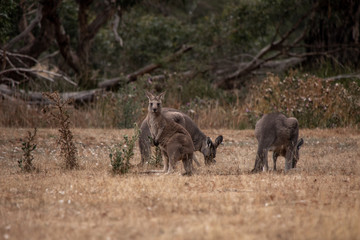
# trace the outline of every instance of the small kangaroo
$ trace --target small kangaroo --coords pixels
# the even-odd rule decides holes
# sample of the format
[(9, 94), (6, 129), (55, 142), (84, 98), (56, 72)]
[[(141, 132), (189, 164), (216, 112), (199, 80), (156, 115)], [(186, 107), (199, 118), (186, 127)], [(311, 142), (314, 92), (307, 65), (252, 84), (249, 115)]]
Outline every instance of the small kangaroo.
[(157, 96), (154, 95), (149, 92), (146, 92), (149, 102), (148, 110), (147, 121), (150, 131), (152, 137), (155, 145), (160, 145), (162, 152), (164, 160), (164, 168), (162, 172), (171, 173), (174, 171), (174, 166), (177, 161), (182, 160), (184, 167), (185, 171), (185, 175), (192, 175), (192, 162), (194, 150), (194, 146), (191, 137), (184, 127), (170, 119), (166, 118), (162, 113), (162, 100), (164, 96), (165, 92), (162, 93)]
[[(217, 148), (223, 140), (223, 136), (221, 134), (216, 138), (214, 144), (211, 139), (202, 132), (195, 123), (189, 116), (182, 112), (178, 110), (170, 108), (162, 108), (162, 113), (166, 118), (171, 119), (177, 123), (183, 126), (191, 136), (195, 149), (195, 151), (199, 151), (203, 154), (204, 158), (204, 164), (209, 165), (216, 162), (216, 152)], [(148, 121), (147, 116), (143, 121), (140, 127), (141, 131), (139, 139), (139, 145), (141, 156), (141, 161), (139, 165), (142, 165), (150, 159), (151, 149), (151, 144), (147, 137), (151, 136)], [(198, 166), (200, 165), (196, 159), (194, 154), (194, 160)]]
[(299, 127), (297, 119), (292, 117), (288, 118), (284, 115), (280, 113), (269, 113), (271, 114), (266, 114), (256, 123), (255, 130), (255, 135), (258, 141), (258, 148), (254, 168), (251, 172), (258, 172), (262, 170), (262, 168), (267, 171), (268, 169), (268, 160), (267, 156), (268, 150), (272, 150), (273, 152), (274, 172), (276, 169), (276, 161), (278, 156), (285, 156), (285, 172), (295, 167), (299, 159), (299, 152), (300, 148), (304, 142), (302, 138), (298, 141)]

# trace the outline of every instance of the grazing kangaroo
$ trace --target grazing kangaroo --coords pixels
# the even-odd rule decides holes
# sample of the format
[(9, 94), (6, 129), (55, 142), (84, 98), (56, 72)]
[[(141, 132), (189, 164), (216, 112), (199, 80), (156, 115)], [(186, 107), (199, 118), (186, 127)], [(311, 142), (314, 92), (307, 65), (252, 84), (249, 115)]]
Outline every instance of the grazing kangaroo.
[(185, 175), (192, 175), (192, 162), (194, 150), (194, 146), (191, 137), (184, 127), (170, 119), (166, 118), (162, 113), (162, 108), (161, 104), (165, 93), (161, 93), (160, 95), (156, 96), (148, 92), (146, 92), (149, 102), (148, 110), (147, 121), (150, 131), (152, 137), (155, 145), (159, 145), (162, 151), (163, 156), (164, 160), (164, 168), (162, 172), (170, 173), (174, 171), (174, 166), (177, 161), (182, 160), (184, 167), (185, 171)]
[[(170, 108), (162, 108), (162, 113), (166, 118), (171, 119), (185, 128), (191, 137), (196, 151), (200, 151), (203, 155), (205, 164), (208, 165), (215, 163), (216, 153), (217, 148), (223, 140), (223, 136), (219, 135), (215, 140), (214, 144), (211, 139), (202, 132), (191, 118), (187, 114), (183, 113), (178, 110)], [(150, 131), (148, 123), (148, 118), (146, 117), (143, 121), (140, 128), (141, 132), (139, 138), (139, 145), (141, 156), (141, 160), (140, 165), (142, 165), (149, 161), (151, 153), (151, 142), (149, 141)], [(193, 160), (196, 162), (198, 166), (200, 165), (196, 159), (194, 154)]]
[(278, 156), (285, 156), (285, 172), (295, 167), (299, 159), (299, 151), (301, 146), (304, 142), (302, 138), (298, 141), (299, 129), (297, 118), (288, 118), (280, 113), (271, 113), (265, 115), (256, 123), (255, 130), (255, 135), (258, 141), (258, 148), (254, 168), (251, 172), (258, 172), (263, 169), (267, 171), (268, 169), (268, 161), (267, 156), (268, 150), (272, 150), (273, 152), (274, 170), (276, 170), (276, 161)]

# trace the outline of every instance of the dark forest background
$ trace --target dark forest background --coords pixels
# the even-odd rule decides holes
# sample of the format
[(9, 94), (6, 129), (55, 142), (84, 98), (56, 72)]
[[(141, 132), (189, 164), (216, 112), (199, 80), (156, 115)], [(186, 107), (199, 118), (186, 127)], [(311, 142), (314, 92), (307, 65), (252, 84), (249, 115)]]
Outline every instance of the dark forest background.
[(109, 0), (105, 1), (83, 0), (1, 0), (0, 5), (0, 97), (1, 126), (47, 127), (49, 123), (41, 120), (41, 110), (48, 102), (41, 93), (59, 91), (64, 100), (72, 97), (75, 101), (69, 106), (75, 127), (113, 127), (128, 128), (141, 121), (146, 114), (146, 104), (145, 89), (156, 93), (167, 90), (165, 105), (180, 109), (194, 118), (201, 127), (230, 128), (251, 128), (262, 114), (273, 111), (279, 111), (298, 118), (302, 127), (358, 127), (360, 120), (360, 35), (360, 2), (355, 0), (259, 0), (255, 1), (245, 0), (182, 0)]

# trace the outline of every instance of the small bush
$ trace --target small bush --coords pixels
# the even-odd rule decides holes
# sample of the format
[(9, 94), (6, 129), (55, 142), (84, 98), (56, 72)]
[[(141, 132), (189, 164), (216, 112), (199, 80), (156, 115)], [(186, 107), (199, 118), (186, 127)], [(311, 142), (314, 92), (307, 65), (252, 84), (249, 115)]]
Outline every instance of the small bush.
[(110, 149), (110, 153), (109, 155), (113, 173), (116, 174), (124, 174), (128, 172), (131, 166), (130, 164), (130, 160), (134, 155), (134, 149), (136, 141), (139, 137), (140, 131), (137, 125), (135, 125), (134, 130), (134, 134), (130, 139), (127, 135), (123, 135), (124, 141), (116, 145), (112, 148)]
[(32, 142), (34, 141), (36, 134), (37, 130), (35, 127), (34, 132), (33, 136), (32, 134), (29, 130), (27, 136), (22, 144), (23, 156), (22, 158), (18, 160), (18, 165), (21, 169), (23, 171), (30, 172), (34, 170), (36, 168), (32, 165), (32, 161), (34, 158), (32, 155), (32, 151), (34, 151), (35, 150), (37, 145)]
[(347, 89), (342, 84), (329, 82), (317, 77), (309, 75), (298, 76), (294, 73), (291, 73), (283, 79), (270, 73), (267, 77), (260, 85), (253, 89), (247, 104), (247, 113), (251, 121), (260, 117), (260, 115), (271, 112), (279, 112), (283, 113), (289, 117), (292, 116), (298, 119), (301, 127), (306, 127), (310, 128), (319, 127), (335, 127), (356, 126), (360, 121), (359, 113), (360, 109), (359, 98), (360, 100), (360, 87), (354, 82), (350, 82)]
[(55, 120), (59, 126), (60, 138), (57, 140), (60, 145), (61, 151), (60, 153), (63, 157), (65, 161), (65, 169), (73, 169), (78, 167), (78, 164), (76, 156), (77, 150), (73, 141), (73, 135), (70, 129), (70, 117), (66, 109), (66, 105), (71, 104), (72, 100), (63, 101), (60, 96), (56, 91), (52, 93), (43, 93), (43, 95), (49, 99), (54, 104), (53, 108), (49, 112), (49, 118)]

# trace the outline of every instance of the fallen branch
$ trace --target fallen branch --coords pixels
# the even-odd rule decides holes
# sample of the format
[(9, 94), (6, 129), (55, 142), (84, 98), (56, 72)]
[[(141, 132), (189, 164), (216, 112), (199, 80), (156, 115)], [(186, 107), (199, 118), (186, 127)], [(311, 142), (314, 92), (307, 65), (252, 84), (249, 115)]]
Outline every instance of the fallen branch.
[(18, 68), (9, 68), (11, 69), (6, 69), (0, 72), (0, 75), (2, 75), (6, 73), (15, 71), (16, 72), (24, 72), (33, 73), (37, 75), (39, 77), (43, 78), (52, 82), (54, 82), (54, 79), (51, 78), (40, 74), (38, 73), (44, 73), (58, 77), (60, 77), (64, 79), (66, 81), (75, 86), (77, 86), (78, 85), (69, 78), (62, 74), (57, 73), (50, 71), (40, 69), (36, 69)]
[(22, 54), (9, 52), (5, 50), (0, 49), (0, 55), (4, 57), (5, 58), (7, 57), (5, 56), (10, 56), (15, 58), (15, 60), (16, 60), (24, 66), (22, 67), (28, 67), (28, 65), (24, 63), (21, 59), (22, 58), (23, 58), (33, 61), (34, 63), (38, 63), (38, 61), (34, 58), (30, 56)]
[[(58, 73), (51, 71), (40, 69), (28, 68), (27, 64), (26, 64), (20, 59), (24, 58), (32, 61), (37, 64), (41, 63), (37, 60), (27, 55), (26, 55), (15, 53), (8, 52), (0, 49), (0, 55), (5, 59), (4, 63), (7, 63), (12, 67), (7, 69), (3, 69), (0, 73), (0, 77), (4, 78), (2, 75), (13, 72), (15, 72), (20, 75), (25, 79), (29, 78), (25, 73), (35, 74), (38, 77), (45, 79), (49, 81), (54, 82), (54, 79), (48, 76), (44, 76), (43, 74), (38, 74), (41, 73), (45, 73), (52, 76), (59, 77), (63, 79), (71, 84), (75, 86), (77, 86), (77, 84), (68, 77), (66, 75)], [(19, 62), (22, 67), (17, 67), (13, 64), (12, 60), (15, 60)], [(12, 56), (11, 60), (8, 56)]]
[[(15, 99), (21, 99), (25, 101), (30, 104), (50, 104), (50, 101), (48, 99), (44, 98), (41, 92), (26, 92), (22, 90), (17, 91), (8, 87), (8, 86), (4, 84), (0, 84), (0, 95), (4, 96), (6, 99), (7, 95), (8, 97), (12, 97)], [(102, 89), (93, 89), (91, 90), (75, 92), (69, 92), (61, 93), (60, 95), (63, 100), (66, 101), (70, 99), (73, 99), (75, 104), (80, 105), (86, 103), (88, 103), (93, 102), (96, 96), (103, 93), (105, 91)]]
[[(276, 33), (271, 43), (267, 45), (259, 51), (253, 59), (253, 60), (248, 63), (243, 67), (239, 67), (236, 71), (230, 74), (215, 82), (215, 87), (222, 88), (231, 88), (234, 80), (244, 76), (259, 68), (263, 64), (276, 58), (282, 55), (286, 56), (290, 49), (295, 47), (304, 37), (307, 29), (305, 28), (301, 35), (290, 44), (288, 45), (284, 45), (284, 42), (288, 40), (291, 35), (299, 28), (301, 23), (308, 17), (312, 14), (317, 5), (314, 5), (312, 10), (302, 16), (292, 27), (292, 28), (282, 35), (279, 40), (275, 41)], [(270, 52), (275, 52), (272, 56), (266, 57)]]
[(360, 73), (355, 73), (351, 74), (347, 74), (334, 76), (322, 79), (325, 81), (333, 81), (337, 80), (342, 79), (357, 78), (360, 79)]
[(124, 80), (124, 77), (119, 77), (102, 81), (98, 85), (99, 88), (103, 88), (107, 89), (112, 88), (116, 86), (121, 82), (124, 81), (125, 85), (131, 82), (136, 81), (138, 77), (147, 73), (151, 72), (156, 69), (162, 66), (162, 63), (166, 63), (171, 61), (178, 57), (184, 53), (192, 49), (192, 46), (184, 45), (183, 44), (182, 48), (173, 54), (166, 57), (161, 60), (160, 63), (152, 63), (132, 73), (128, 74), (125, 78)]
[[(270, 71), (274, 73), (280, 73), (285, 71), (286, 70), (299, 64), (305, 60), (305, 57), (292, 57), (288, 58), (279, 60), (272, 60), (264, 63), (255, 71), (252, 73), (261, 74), (265, 74)], [(234, 63), (230, 61), (229, 60), (225, 66), (226, 67), (222, 67), (218, 70), (216, 70), (215, 74), (219, 77), (223, 76), (235, 71), (239, 68), (243, 68), (249, 64), (248, 62), (238, 63), (234, 67)]]

